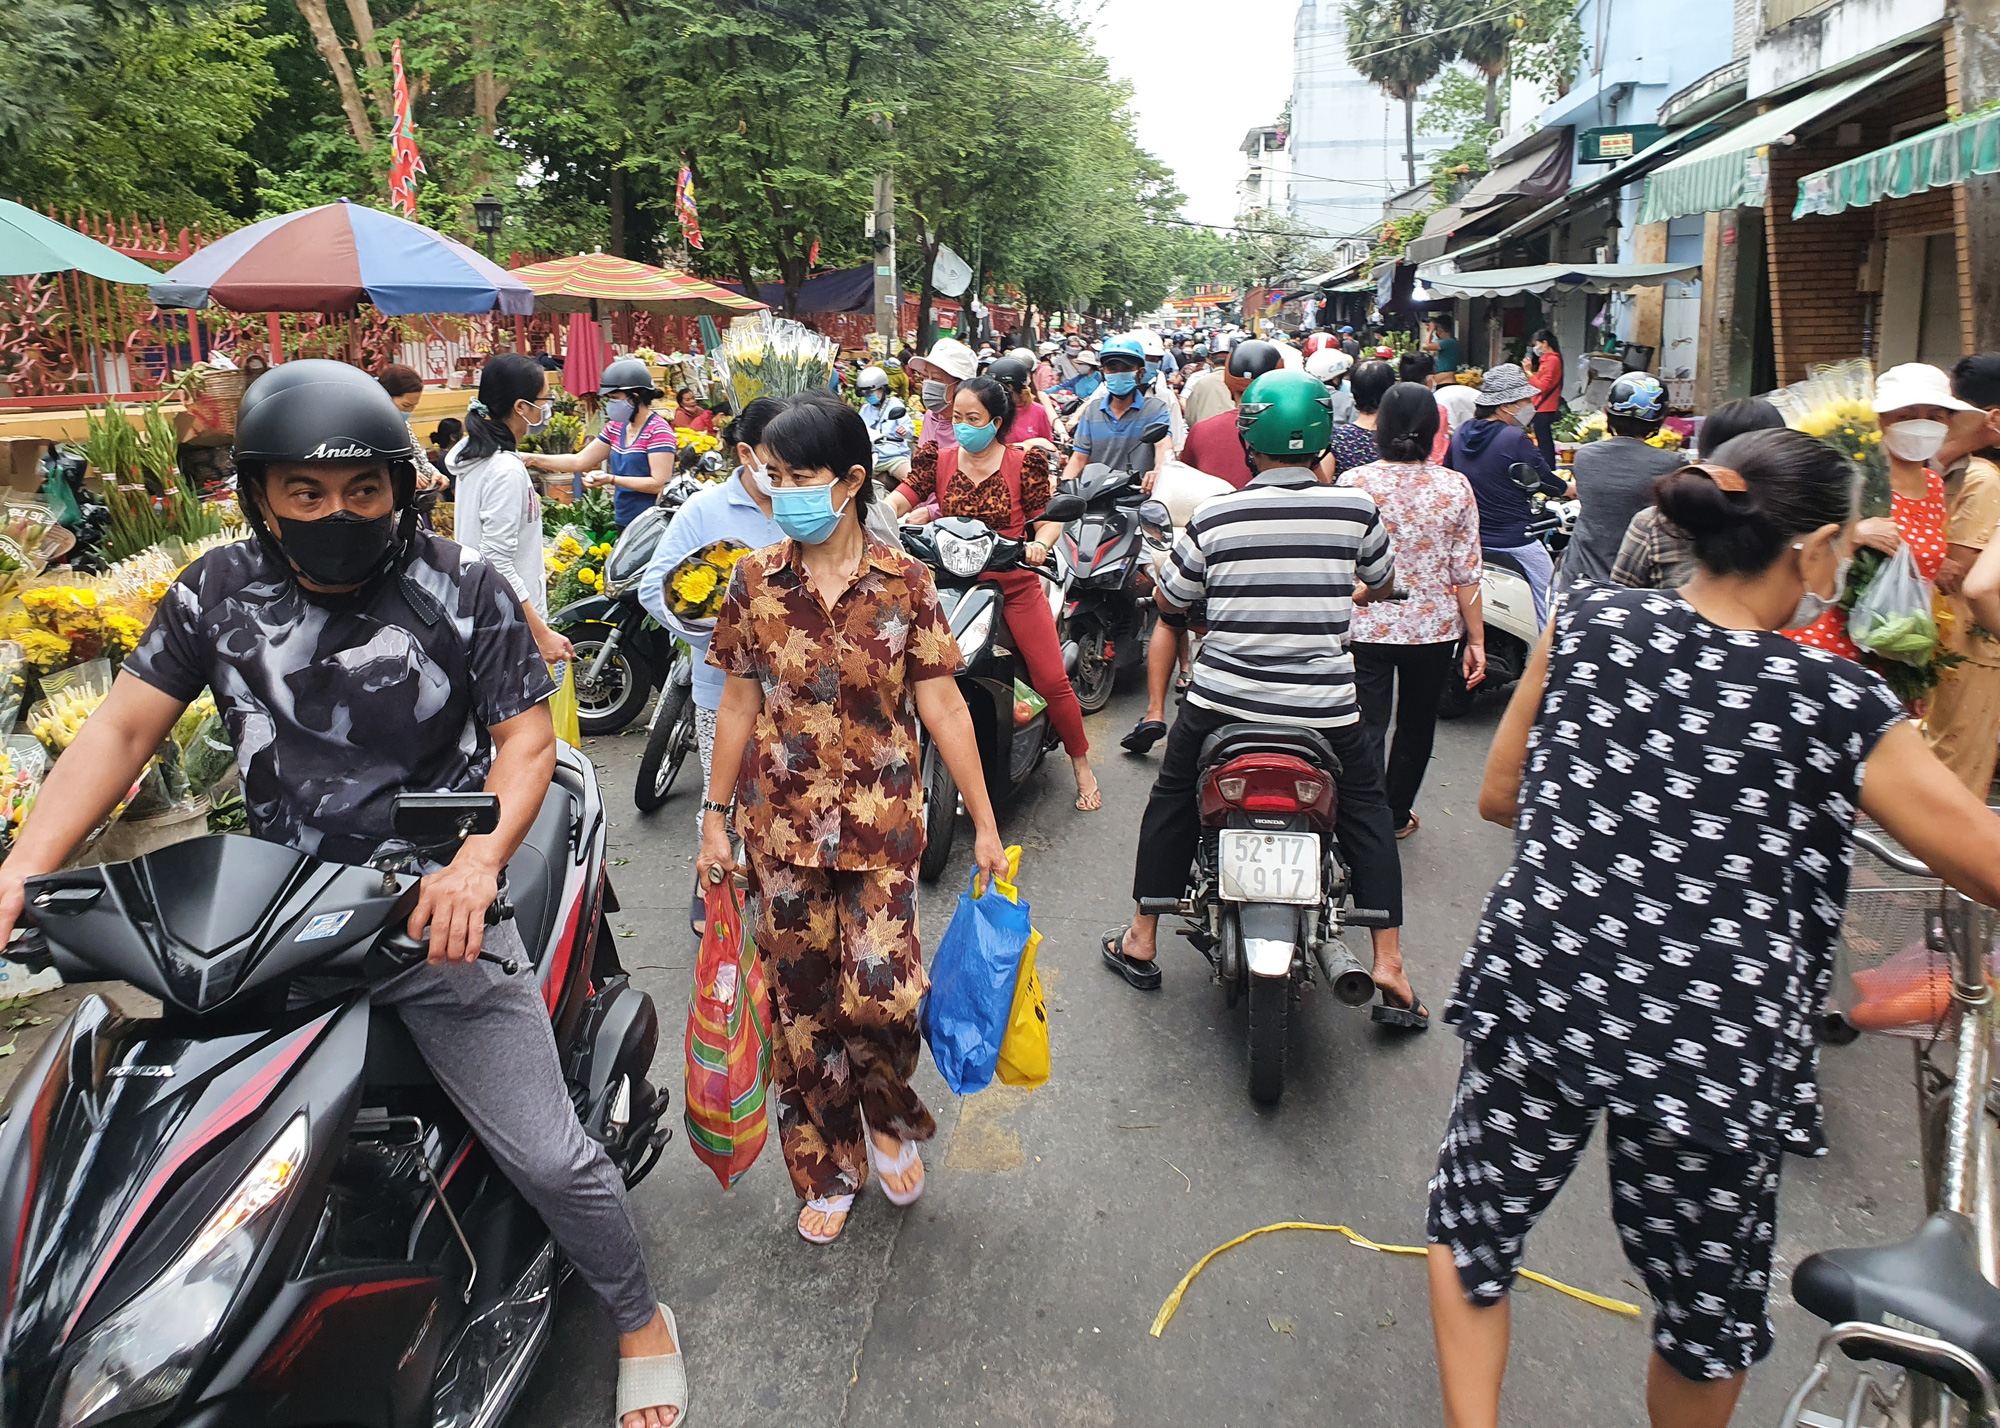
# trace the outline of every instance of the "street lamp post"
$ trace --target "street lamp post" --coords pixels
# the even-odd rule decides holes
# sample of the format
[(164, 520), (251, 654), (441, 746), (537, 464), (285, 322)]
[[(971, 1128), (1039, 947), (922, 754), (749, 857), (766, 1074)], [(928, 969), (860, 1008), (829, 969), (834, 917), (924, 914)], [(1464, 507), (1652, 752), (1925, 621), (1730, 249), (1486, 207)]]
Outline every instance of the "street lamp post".
[(484, 236), (487, 256), (490, 262), (495, 260), (495, 240), (502, 221), (503, 205), (489, 189), (486, 194), (471, 201), (477, 229)]

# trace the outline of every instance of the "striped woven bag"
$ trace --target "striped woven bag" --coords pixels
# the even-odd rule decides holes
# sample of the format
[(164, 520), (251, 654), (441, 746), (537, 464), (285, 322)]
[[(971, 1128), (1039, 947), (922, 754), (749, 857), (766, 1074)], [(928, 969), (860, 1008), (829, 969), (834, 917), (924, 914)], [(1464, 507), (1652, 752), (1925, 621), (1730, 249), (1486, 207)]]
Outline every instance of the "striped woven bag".
[(690, 1147), (727, 1190), (752, 1165), (765, 1143), (767, 1132), (767, 1097), (771, 1052), (770, 1008), (762, 971), (745, 923), (743, 894), (732, 887), (710, 887), (705, 894), (705, 924), (686, 1025), (684, 1118)]

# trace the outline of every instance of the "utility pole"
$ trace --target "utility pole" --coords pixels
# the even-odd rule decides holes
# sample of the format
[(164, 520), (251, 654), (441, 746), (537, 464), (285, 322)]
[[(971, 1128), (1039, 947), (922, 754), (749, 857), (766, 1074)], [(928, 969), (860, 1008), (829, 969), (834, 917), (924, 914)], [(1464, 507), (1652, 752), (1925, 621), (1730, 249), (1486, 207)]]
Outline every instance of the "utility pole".
[[(869, 225), (874, 261), (874, 289), (875, 329), (883, 344), (883, 356), (893, 355), (897, 345), (901, 295), (897, 273), (894, 222), (895, 203), (892, 171), (886, 168), (875, 177), (874, 206)], [(893, 136), (893, 118), (885, 114), (881, 120), (885, 138)]]

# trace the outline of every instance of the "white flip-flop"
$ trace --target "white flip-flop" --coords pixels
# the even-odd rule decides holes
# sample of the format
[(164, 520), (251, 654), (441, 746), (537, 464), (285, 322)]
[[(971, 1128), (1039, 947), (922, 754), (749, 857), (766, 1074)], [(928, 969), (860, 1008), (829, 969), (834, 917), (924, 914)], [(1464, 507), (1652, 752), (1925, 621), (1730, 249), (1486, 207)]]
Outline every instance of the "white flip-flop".
[(626, 1416), (651, 1408), (676, 1410), (672, 1428), (684, 1428), (688, 1421), (688, 1384), (685, 1370), (684, 1343), (671, 1309), (661, 1303), (660, 1308), (676, 1345), (676, 1352), (670, 1354), (619, 1358), (614, 1428), (622, 1428)]
[(898, 1192), (890, 1187), (887, 1177), (891, 1175), (902, 1176), (913, 1164), (922, 1168), (918, 1141), (900, 1141), (898, 1154), (892, 1159), (887, 1158), (878, 1150), (872, 1134), (865, 1132), (870, 1161), (883, 1192), (891, 1203), (900, 1207), (912, 1204), (923, 1194), (927, 1176), (920, 1176), (914, 1188), (906, 1192)]
[[(809, 1199), (803, 1208), (825, 1215), (839, 1214), (845, 1216), (850, 1215), (855, 1197), (852, 1193), (837, 1196)], [(839, 1227), (830, 1234), (818, 1235), (807, 1232), (802, 1223), (797, 1227), (801, 1237), (813, 1244), (826, 1245), (833, 1243), (844, 1230), (846, 1222), (844, 1218)]]

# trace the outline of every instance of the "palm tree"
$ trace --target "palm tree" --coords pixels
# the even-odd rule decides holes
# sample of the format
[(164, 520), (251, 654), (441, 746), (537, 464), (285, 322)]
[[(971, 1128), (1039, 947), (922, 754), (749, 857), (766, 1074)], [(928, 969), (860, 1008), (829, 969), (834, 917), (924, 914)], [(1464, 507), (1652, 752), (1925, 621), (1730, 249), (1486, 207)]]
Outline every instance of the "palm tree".
[(1349, 0), (1344, 9), (1348, 58), (1356, 70), (1403, 104), (1405, 111), (1405, 154), (1408, 184), (1416, 184), (1414, 148), (1414, 104), (1419, 91), (1456, 55), (1455, 36), (1438, 34), (1432, 7), (1436, 0)]
[(1474, 67), (1485, 80), (1485, 124), (1489, 131), (1500, 124), (1499, 81), (1508, 68), (1511, 48), (1522, 27), (1522, 18), (1510, 10), (1504, 11), (1491, 0), (1438, 0), (1437, 22), (1456, 49), (1458, 57)]

